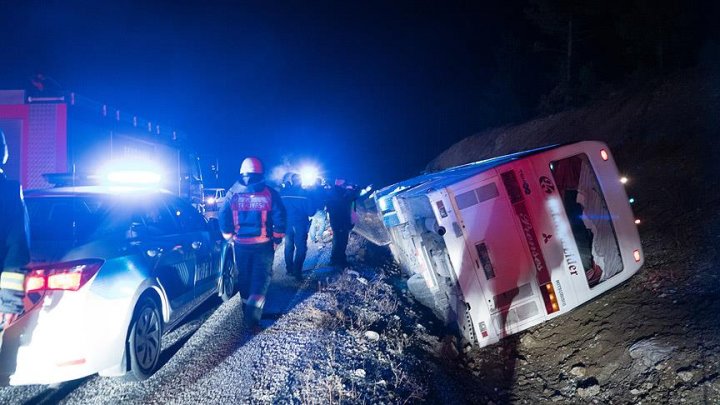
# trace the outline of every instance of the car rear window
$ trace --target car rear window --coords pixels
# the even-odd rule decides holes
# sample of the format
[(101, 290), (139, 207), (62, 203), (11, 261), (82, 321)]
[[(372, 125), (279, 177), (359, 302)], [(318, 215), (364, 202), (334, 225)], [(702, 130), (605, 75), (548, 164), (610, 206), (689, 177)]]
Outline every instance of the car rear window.
[(43, 197), (27, 198), (26, 201), (30, 222), (31, 240), (36, 241), (73, 241), (80, 242), (89, 240), (101, 231), (117, 228), (111, 225), (121, 219), (108, 214), (111, 202), (109, 199), (98, 196), (78, 196), (52, 197)]

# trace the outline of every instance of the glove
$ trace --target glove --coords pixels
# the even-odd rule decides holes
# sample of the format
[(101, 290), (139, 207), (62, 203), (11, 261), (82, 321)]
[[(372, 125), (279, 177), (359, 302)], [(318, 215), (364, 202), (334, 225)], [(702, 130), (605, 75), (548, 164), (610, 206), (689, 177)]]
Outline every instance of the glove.
[(278, 246), (282, 243), (283, 239), (284, 238), (274, 237), (272, 238), (273, 244), (273, 250), (276, 250)]
[(16, 314), (22, 313), (24, 309), (23, 299), (25, 295), (24, 288), (25, 274), (13, 272), (5, 271), (0, 276), (0, 312)]

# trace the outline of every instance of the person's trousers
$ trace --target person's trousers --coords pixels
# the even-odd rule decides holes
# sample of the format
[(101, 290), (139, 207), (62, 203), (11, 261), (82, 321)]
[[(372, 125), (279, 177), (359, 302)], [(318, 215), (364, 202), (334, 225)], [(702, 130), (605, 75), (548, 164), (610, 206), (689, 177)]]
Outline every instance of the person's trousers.
[(331, 254), (331, 265), (345, 266), (347, 263), (346, 253), (345, 252), (348, 244), (349, 234), (350, 230), (340, 229), (333, 229), (333, 242)]
[(288, 274), (293, 274), (300, 275), (302, 272), (303, 264), (305, 260), (307, 252), (307, 242), (309, 226), (308, 222), (300, 223), (288, 224), (285, 235), (284, 254), (286, 267)]
[(274, 253), (272, 242), (244, 245), (236, 243), (234, 246), (235, 259), (239, 275), (239, 291), (243, 300), (246, 326), (250, 326), (257, 325), (261, 318), (267, 292), (272, 276), (272, 268)]

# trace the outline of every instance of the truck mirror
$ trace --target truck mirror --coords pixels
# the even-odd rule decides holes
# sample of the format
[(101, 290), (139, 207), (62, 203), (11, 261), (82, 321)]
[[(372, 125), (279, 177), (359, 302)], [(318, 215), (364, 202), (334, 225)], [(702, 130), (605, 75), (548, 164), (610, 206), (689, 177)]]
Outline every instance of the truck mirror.
[(440, 236), (444, 236), (445, 232), (446, 234), (446, 230), (443, 226), (439, 226), (441, 227), (438, 227), (437, 232)]

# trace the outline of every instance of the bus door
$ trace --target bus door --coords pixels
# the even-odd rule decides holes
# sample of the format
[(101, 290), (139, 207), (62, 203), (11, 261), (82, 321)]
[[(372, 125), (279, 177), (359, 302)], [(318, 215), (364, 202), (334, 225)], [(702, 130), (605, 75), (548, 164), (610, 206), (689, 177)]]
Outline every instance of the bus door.
[(521, 330), (523, 326), (543, 320), (545, 315), (535, 278), (535, 267), (522, 238), (517, 219), (502, 180), (498, 175), (484, 180), (465, 182), (451, 189), (457, 214), (465, 236), (466, 247), (483, 290), (486, 302), (492, 316), (493, 325), (501, 336)]

